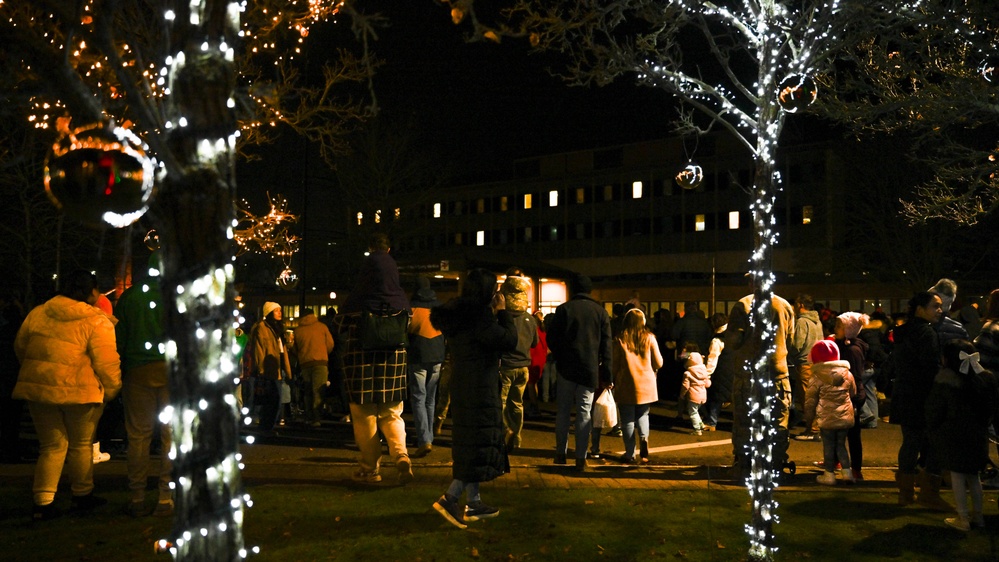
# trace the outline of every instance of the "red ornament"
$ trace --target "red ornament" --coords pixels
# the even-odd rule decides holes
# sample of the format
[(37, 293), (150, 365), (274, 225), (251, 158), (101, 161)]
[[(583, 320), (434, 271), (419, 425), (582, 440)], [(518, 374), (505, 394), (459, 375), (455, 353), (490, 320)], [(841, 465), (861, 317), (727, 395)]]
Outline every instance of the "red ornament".
[(789, 76), (782, 81), (778, 87), (777, 92), (778, 103), (787, 113), (794, 113), (805, 109), (817, 99), (817, 86), (812, 78), (807, 75), (796, 75)]

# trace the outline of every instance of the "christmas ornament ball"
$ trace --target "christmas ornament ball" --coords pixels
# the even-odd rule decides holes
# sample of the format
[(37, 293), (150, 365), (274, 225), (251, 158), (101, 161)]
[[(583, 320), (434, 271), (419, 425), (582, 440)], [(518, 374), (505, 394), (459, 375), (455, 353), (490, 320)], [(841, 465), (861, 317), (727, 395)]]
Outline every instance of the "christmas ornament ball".
[(700, 186), (703, 181), (703, 171), (701, 166), (692, 163), (688, 163), (675, 177), (676, 183), (681, 187), (688, 190), (693, 190)]
[(981, 62), (979, 69), (983, 78), (988, 82), (991, 83), (999, 82), (999, 57), (989, 57)]
[(160, 241), (158, 233), (155, 229), (151, 229), (146, 234), (143, 241), (146, 247), (151, 251), (157, 251), (160, 247)]
[(121, 128), (110, 129), (103, 125), (95, 125), (64, 132), (53, 146), (45, 164), (44, 184), (50, 200), (70, 217), (93, 226), (125, 227), (137, 221), (147, 211), (154, 184), (154, 162), (146, 154), (142, 142), (131, 132)]
[(290, 267), (286, 267), (277, 277), (276, 282), (277, 286), (284, 290), (292, 290), (296, 288), (299, 282), (299, 278), (296, 272), (293, 271)]
[(784, 79), (777, 88), (777, 96), (778, 102), (784, 111), (792, 114), (805, 109), (817, 99), (817, 86), (812, 78), (808, 75), (794, 74)]

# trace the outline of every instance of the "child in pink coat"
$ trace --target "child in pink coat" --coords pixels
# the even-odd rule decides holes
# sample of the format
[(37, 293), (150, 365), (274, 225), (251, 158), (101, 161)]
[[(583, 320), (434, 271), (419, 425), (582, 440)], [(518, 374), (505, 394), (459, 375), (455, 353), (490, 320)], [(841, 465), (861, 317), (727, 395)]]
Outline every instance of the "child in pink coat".
[(850, 362), (840, 359), (839, 349), (836, 343), (830, 340), (818, 340), (813, 346), (808, 356), (812, 364), (812, 378), (806, 391), (804, 420), (807, 428), (811, 426), (812, 421), (817, 419), (824, 450), (825, 472), (817, 477), (817, 482), (824, 485), (836, 485), (836, 461), (841, 464), (843, 482), (851, 483), (855, 480), (851, 467), (851, 459), (846, 446), (847, 434), (855, 423), (854, 405), (851, 399), (857, 392), (856, 382), (850, 370)]
[(702, 436), (704, 425), (699, 414), (699, 409), (707, 400), (707, 389), (711, 384), (710, 376), (704, 363), (701, 354), (697, 352), (692, 352), (688, 355), (685, 365), (686, 370), (684, 376), (681, 399), (686, 401), (687, 411), (693, 426), (693, 434)]

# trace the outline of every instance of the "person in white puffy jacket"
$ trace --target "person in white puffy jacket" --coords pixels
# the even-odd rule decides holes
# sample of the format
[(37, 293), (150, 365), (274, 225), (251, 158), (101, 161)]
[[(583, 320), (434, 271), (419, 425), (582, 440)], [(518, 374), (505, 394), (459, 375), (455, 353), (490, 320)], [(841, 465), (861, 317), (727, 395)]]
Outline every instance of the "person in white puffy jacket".
[(94, 496), (92, 438), (105, 403), (113, 398), (121, 388), (121, 373), (113, 323), (104, 313), (94, 305), (99, 295), (95, 276), (85, 270), (66, 275), (60, 294), (33, 309), (28, 315), (17, 334), (13, 347), (21, 365), (12, 397), (26, 401), (39, 439), (39, 457), (36, 465), (33, 487), (33, 520), (47, 520), (59, 515), (53, 503), (64, 464), (68, 466), (68, 475), (71, 485), (73, 507), (78, 510), (89, 510), (106, 503), (105, 499)]
[(835, 342), (830, 340), (818, 340), (811, 349), (808, 357), (812, 363), (812, 378), (806, 390), (804, 419), (807, 427), (811, 426), (813, 420), (817, 420), (823, 445), (825, 472), (817, 477), (817, 482), (826, 485), (836, 485), (836, 464), (840, 462), (843, 481), (851, 484), (854, 480), (850, 458), (846, 445), (848, 431), (855, 423), (854, 407), (851, 399), (857, 392), (856, 381), (850, 370), (850, 362), (840, 359), (839, 350)]

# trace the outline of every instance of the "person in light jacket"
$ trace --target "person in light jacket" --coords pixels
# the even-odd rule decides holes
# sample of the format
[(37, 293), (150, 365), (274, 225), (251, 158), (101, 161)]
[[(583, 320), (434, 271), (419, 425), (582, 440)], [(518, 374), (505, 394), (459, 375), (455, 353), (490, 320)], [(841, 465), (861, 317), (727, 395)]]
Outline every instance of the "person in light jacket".
[(622, 329), (614, 343), (612, 361), (614, 376), (614, 391), (621, 417), (621, 427), (626, 451), (621, 462), (630, 463), (635, 460), (635, 430), (637, 426), (641, 462), (648, 463), (649, 410), (652, 404), (658, 401), (656, 373), (663, 365), (663, 359), (656, 338), (647, 327), (644, 313), (639, 308), (632, 308), (625, 313), (622, 323)]
[(60, 294), (32, 310), (17, 333), (14, 348), (21, 366), (12, 397), (26, 401), (39, 438), (39, 457), (36, 465), (33, 487), (33, 520), (48, 520), (60, 515), (54, 501), (62, 470), (67, 464), (74, 509), (84, 511), (106, 504), (107, 500), (94, 496), (92, 439), (104, 404), (113, 398), (122, 387), (120, 364), (112, 321), (95, 305), (99, 294), (96, 277), (87, 271), (77, 271), (67, 276)]
[(824, 485), (836, 485), (836, 464), (841, 463), (843, 481), (851, 484), (854, 480), (850, 456), (846, 446), (847, 433), (855, 426), (855, 409), (852, 398), (857, 394), (857, 384), (850, 370), (850, 362), (840, 359), (839, 346), (832, 340), (818, 340), (809, 353), (809, 361), (812, 367), (812, 377), (806, 390), (804, 419), (809, 425), (813, 423), (819, 426), (824, 452), (825, 472), (817, 477), (817, 482)]

